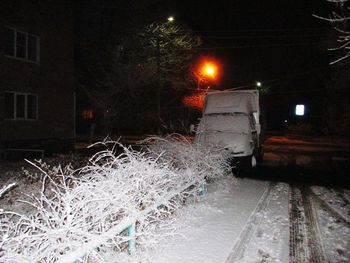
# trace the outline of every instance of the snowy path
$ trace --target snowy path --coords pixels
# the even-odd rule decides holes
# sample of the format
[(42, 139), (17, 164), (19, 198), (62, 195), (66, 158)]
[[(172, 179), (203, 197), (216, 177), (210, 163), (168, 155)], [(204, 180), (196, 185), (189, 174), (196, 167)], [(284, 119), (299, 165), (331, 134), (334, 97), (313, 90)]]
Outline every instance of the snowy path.
[[(328, 191), (324, 188), (284, 183), (274, 183), (245, 178), (228, 178), (209, 186), (207, 197), (199, 202), (185, 206), (174, 215), (176, 235), (172, 237), (168, 237), (165, 242), (158, 244), (154, 250), (138, 254), (136, 261), (125, 260), (120, 262), (164, 263), (195, 262), (206, 263), (255, 263), (260, 262), (278, 263), (293, 262), (297, 263), (308, 262), (349, 262), (350, 256), (350, 228), (347, 221), (342, 218), (350, 213), (343, 212), (344, 216), (340, 216), (338, 212), (343, 207), (344, 203), (332, 202), (335, 208), (327, 207), (327, 203), (320, 198), (325, 195), (338, 196), (347, 203), (348, 190), (334, 191)], [(323, 192), (322, 196), (316, 196), (315, 192)], [(329, 204), (331, 199), (327, 197)], [(162, 231), (161, 225), (158, 231)]]
[(289, 236), (289, 220), (288, 216), (289, 210), (288, 204), (289, 186), (284, 183), (270, 183), (269, 187), (260, 201), (256, 210), (252, 215), (243, 232), (246, 232), (247, 239), (241, 236), (239, 242), (240, 246), (236, 244), (226, 263), (243, 262), (289, 262), (289, 244), (288, 240)]
[[(272, 187), (269, 183), (265, 182), (248, 179), (241, 179), (237, 182), (232, 179), (225, 179), (217, 184), (209, 186), (208, 193), (206, 197), (200, 202), (186, 207), (178, 217), (177, 226), (177, 236), (160, 245), (154, 253), (150, 261), (156, 263), (166, 262), (170, 263), (180, 262), (184, 263), (189, 262), (193, 263), (198, 262), (214, 263), (224, 262), (251, 262), (248, 257), (245, 258), (243, 254), (244, 250), (243, 247), (251, 241), (257, 245), (261, 245), (256, 240), (257, 227), (266, 214), (264, 212), (272, 199), (274, 199), (272, 192)], [(282, 204), (287, 210), (282, 212), (288, 216), (288, 204)], [(288, 221), (284, 231), (279, 231), (288, 234)], [(262, 251), (256, 246), (256, 254), (258, 255)], [(260, 256), (264, 259), (264, 254)], [(288, 251), (288, 243), (286, 249)]]

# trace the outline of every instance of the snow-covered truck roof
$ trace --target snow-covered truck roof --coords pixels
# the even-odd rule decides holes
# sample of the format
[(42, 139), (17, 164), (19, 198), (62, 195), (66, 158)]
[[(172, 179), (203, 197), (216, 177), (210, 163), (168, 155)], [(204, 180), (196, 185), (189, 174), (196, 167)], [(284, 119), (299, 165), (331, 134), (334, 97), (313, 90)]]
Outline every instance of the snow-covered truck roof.
[(232, 91), (224, 91), (208, 92), (205, 97), (205, 103), (204, 107), (203, 114), (228, 113), (259, 113), (259, 94), (257, 90), (234, 90)]

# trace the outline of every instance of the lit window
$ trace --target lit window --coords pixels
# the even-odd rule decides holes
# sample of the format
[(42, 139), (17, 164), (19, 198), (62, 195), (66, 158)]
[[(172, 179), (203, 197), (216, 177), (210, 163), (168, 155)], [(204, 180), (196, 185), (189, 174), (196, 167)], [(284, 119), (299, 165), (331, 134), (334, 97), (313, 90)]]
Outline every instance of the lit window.
[(93, 110), (83, 110), (83, 118), (88, 120), (93, 119)]
[(8, 56), (28, 61), (33, 62), (39, 62), (39, 37), (25, 32), (18, 31), (14, 29), (10, 28), (5, 28), (4, 33), (5, 45), (4, 54)]
[(36, 120), (37, 116), (38, 102), (37, 95), (23, 93), (9, 92), (5, 92), (5, 104), (4, 102), (5, 107), (4, 112), (5, 110), (5, 118), (8, 119), (31, 120)]
[(295, 115), (299, 116), (303, 116), (304, 115), (305, 107), (304, 105), (296, 105), (295, 111)]

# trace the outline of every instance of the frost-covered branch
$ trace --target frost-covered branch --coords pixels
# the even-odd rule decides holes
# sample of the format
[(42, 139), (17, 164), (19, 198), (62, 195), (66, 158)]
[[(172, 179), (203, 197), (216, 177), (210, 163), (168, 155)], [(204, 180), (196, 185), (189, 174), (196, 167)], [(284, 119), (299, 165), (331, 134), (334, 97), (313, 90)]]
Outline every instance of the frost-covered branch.
[[(112, 149), (99, 152), (90, 158), (90, 164), (75, 172), (64, 174), (62, 169), (56, 169), (54, 173), (46, 172), (42, 182), (43, 186), (40, 195), (32, 197), (32, 201), (28, 203), (36, 208), (36, 214), (30, 216), (4, 211), (0, 211), (0, 261), (9, 262), (54, 262), (73, 253), (79, 256), (84, 255), (95, 262), (103, 262), (102, 254), (112, 248), (118, 252), (122, 251), (129, 239), (122, 230), (133, 220), (137, 221), (137, 233), (138, 243), (145, 248), (152, 245), (162, 238), (154, 233), (154, 225), (166, 218), (181, 206), (187, 198), (198, 196), (198, 185), (206, 183), (204, 178), (213, 179), (221, 177), (225, 170), (224, 158), (214, 149), (201, 149), (194, 146), (182, 137), (173, 135), (167, 138), (154, 138), (148, 139), (148, 151), (138, 152), (120, 145), (125, 151), (117, 157)], [(113, 142), (105, 142), (106, 146), (116, 144)], [(153, 241), (148, 237), (154, 237)]]
[(12, 183), (10, 184), (5, 186), (0, 189), (0, 198), (7, 192), (16, 186), (16, 183)]
[[(319, 19), (324, 20), (333, 24), (334, 25), (334, 29), (338, 34), (338, 40), (337, 38), (338, 46), (328, 49), (332, 51), (336, 51), (340, 52), (340, 56), (329, 64), (333, 65), (342, 61), (350, 57), (350, 52), (349, 48), (350, 42), (350, 33), (348, 29), (350, 17), (349, 10), (350, 12), (350, 7), (348, 6), (349, 0), (327, 0), (327, 2), (330, 2), (336, 5), (336, 8), (340, 11), (334, 11), (327, 17), (320, 16), (314, 14), (313, 16)], [(343, 28), (339, 28), (339, 26), (342, 27)]]

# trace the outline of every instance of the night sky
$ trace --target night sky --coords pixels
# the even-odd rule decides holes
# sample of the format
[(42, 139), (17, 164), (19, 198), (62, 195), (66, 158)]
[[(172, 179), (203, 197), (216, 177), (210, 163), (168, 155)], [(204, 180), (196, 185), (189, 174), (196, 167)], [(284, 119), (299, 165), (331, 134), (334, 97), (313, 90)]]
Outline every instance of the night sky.
[[(224, 63), (224, 78), (221, 85), (229, 87), (248, 85), (257, 79), (277, 89), (282, 86), (295, 85), (299, 86), (306, 78), (327, 68), (328, 56), (327, 52), (321, 44), (326, 38), (328, 24), (313, 17), (313, 13), (325, 13), (325, 6), (320, 5), (320, 1), (305, 1), (301, 0), (293, 1), (226, 1), (220, 0), (207, 3), (200, 1), (191, 1), (187, 3), (177, 3), (174, 7), (175, 15), (179, 16), (181, 20), (185, 20), (192, 28), (199, 31), (203, 39), (202, 53), (207, 53), (219, 57)], [(301, 86), (310, 86), (309, 83)]]
[(291, 121), (295, 104), (300, 103), (306, 103), (308, 111), (306, 118), (311, 118), (317, 123), (321, 109), (325, 86), (330, 78), (330, 69), (329, 64), (332, 54), (326, 49), (332, 45), (329, 41), (330, 28), (328, 23), (311, 16), (315, 14), (326, 16), (330, 11), (331, 5), (325, 1), (315, 0), (276, 1), (271, 0), (263, 1), (226, 1), (222, 0), (206, 2), (195, 0), (186, 2), (181, 1), (173, 2), (170, 9), (180, 20), (185, 22), (202, 36), (203, 44), (200, 48), (200, 53), (218, 58), (223, 64), (223, 77), (218, 88), (222, 89), (252, 86), (256, 81), (260, 81), (269, 88), (269, 93), (266, 97), (264, 106), (269, 129), (283, 129), (285, 119)]
[[(223, 62), (224, 70), (222, 85), (228, 87), (246, 85), (255, 80), (260, 80), (271, 84), (276, 83), (279, 87), (285, 78), (299, 79), (299, 75), (311, 74), (310, 71), (319, 71), (326, 67), (329, 60), (329, 55), (323, 42), (327, 39), (329, 25), (325, 22), (313, 17), (312, 14), (328, 15), (330, 6), (323, 0), (293, 0), (240, 1), (226, 0), (208, 1), (192, 0), (186, 1), (154, 0), (144, 1), (136, 0), (125, 3), (110, 0), (105, 1), (93, 0), (88, 2), (79, 0), (77, 6), (79, 33), (86, 30), (90, 35), (101, 30), (101, 19), (106, 25), (109, 17), (118, 18), (121, 25), (126, 28), (133, 23), (147, 23), (155, 21), (165, 21), (169, 15), (174, 15), (177, 23), (184, 24), (201, 36), (202, 40), (202, 46), (198, 48), (200, 54), (206, 54), (218, 57)], [(107, 30), (105, 25), (103, 30)]]
[(189, 1), (154, 0), (144, 1), (137, 0), (125, 2), (92, 0), (88, 3), (77, 0), (77, 22), (78, 32), (77, 37), (89, 37), (100, 34), (102, 30), (109, 29), (106, 25), (117, 18), (118, 26), (114, 21), (113, 27), (127, 28), (131, 25), (156, 21), (165, 21), (169, 15), (174, 15), (176, 23), (183, 24), (201, 36), (202, 44), (198, 49), (199, 56), (211, 56), (217, 58), (222, 64), (223, 71), (221, 82), (214, 88), (221, 89), (252, 86), (257, 81), (261, 81), (265, 87), (269, 87), (269, 93), (266, 99), (266, 111), (272, 128), (281, 128), (285, 119), (290, 118), (293, 105), (297, 103), (308, 103), (308, 108), (314, 117), (319, 115), (324, 89), (330, 78), (330, 62), (332, 55), (327, 48), (332, 46), (330, 34), (331, 28), (329, 24), (312, 16), (314, 14), (325, 16), (330, 12), (332, 6), (324, 0), (309, 0), (279, 1), (275, 0), (255, 1), (230, 1), (226, 0), (208, 1), (193, 0)]

